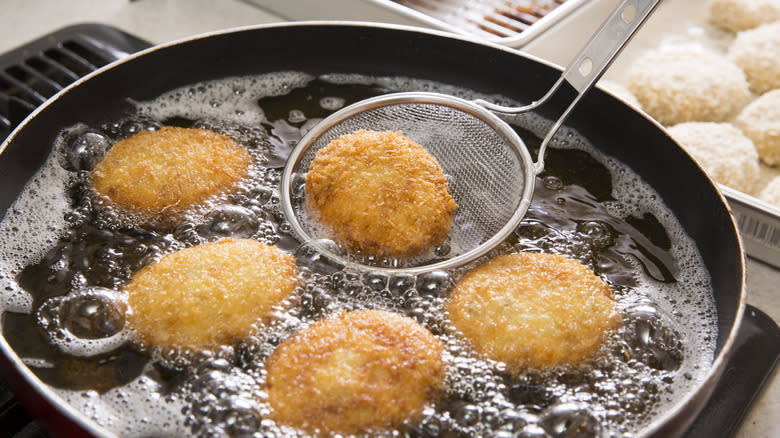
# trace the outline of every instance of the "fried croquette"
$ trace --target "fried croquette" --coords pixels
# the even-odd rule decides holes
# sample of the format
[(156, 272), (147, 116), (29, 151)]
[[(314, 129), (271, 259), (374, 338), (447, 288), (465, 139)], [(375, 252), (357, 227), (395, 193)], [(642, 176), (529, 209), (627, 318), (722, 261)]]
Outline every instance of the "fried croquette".
[(506, 363), (509, 372), (516, 373), (526, 369), (542, 369), (562, 365), (577, 364), (591, 357), (598, 351), (607, 332), (618, 324), (618, 313), (607, 284), (578, 261), (560, 255), (536, 253), (519, 253), (496, 257), (466, 274), (457, 284), (450, 297), (446, 307), (452, 324), (471, 343), (477, 352), (488, 358)]
[(723, 121), (741, 109), (749, 100), (751, 96), (744, 72), (726, 57), (701, 48), (684, 46), (664, 48), (647, 52), (631, 66), (628, 79), (628, 88), (636, 97), (645, 111), (663, 125), (672, 125), (685, 122), (698, 121)]
[(227, 343), (250, 335), (257, 323), (268, 317), (273, 307), (293, 292), (297, 284), (297, 268), (294, 258), (276, 248), (254, 240), (227, 238), (219, 241), (194, 246), (165, 255), (160, 260), (141, 269), (124, 288), (130, 309), (128, 321), (142, 342), (156, 346), (187, 346), (208, 347)]
[(401, 425), (405, 421), (415, 417), (443, 384), (443, 343), (414, 320), (391, 312), (377, 310), (347, 311), (335, 317), (319, 321), (281, 344), (267, 362), (268, 400), (272, 409), (272, 418), (279, 423), (317, 434), (343, 433), (350, 434)]
[(91, 181), (97, 193), (106, 197), (114, 204), (130, 212), (146, 214), (152, 217), (159, 217), (171, 212), (182, 211), (213, 196), (227, 192), (247, 175), (251, 161), (248, 151), (230, 138), (208, 130), (173, 127), (164, 127), (155, 131), (144, 131), (117, 142), (95, 166)]
[(374, 256), (408, 257), (443, 242), (451, 228), (452, 214), (457, 205), (449, 193), (446, 177), (438, 162), (421, 146), (399, 132), (383, 132), (360, 130), (354, 134), (342, 136), (317, 152), (306, 177), (305, 191), (308, 205), (315, 215), (335, 236), (337, 240), (352, 250)]

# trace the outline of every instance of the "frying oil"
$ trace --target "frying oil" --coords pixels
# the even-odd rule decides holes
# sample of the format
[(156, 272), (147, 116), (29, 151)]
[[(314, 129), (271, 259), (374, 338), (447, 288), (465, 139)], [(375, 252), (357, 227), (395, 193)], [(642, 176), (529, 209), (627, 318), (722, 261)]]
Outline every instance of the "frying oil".
[[(445, 390), (401, 430), (371, 432), (387, 436), (522, 436), (551, 437), (630, 436), (664, 414), (706, 375), (712, 360), (717, 336), (716, 314), (708, 275), (695, 246), (654, 191), (626, 166), (601, 154), (574, 131), (562, 129), (548, 153), (546, 170), (538, 177), (532, 207), (513, 235), (488, 256), (517, 251), (553, 251), (582, 261), (610, 284), (623, 319), (622, 327), (609, 335), (599, 354), (585, 365), (510, 375), (502, 363), (483, 359), (452, 328), (443, 307), (453, 286), (472, 265), (448, 272), (436, 271), (418, 275), (352, 271), (318, 253), (314, 245), (299, 245), (279, 206), (280, 170), (296, 141), (321, 118), (354, 101), (392, 91), (437, 91), (465, 98), (478, 97), (468, 90), (416, 79), (331, 75), (315, 78), (302, 73), (282, 72), (262, 76), (230, 78), (172, 90), (151, 102), (138, 102), (136, 115), (101, 126), (76, 125), (61, 131), (51, 156), (0, 223), (0, 280), (5, 338), (35, 374), (76, 409), (119, 436), (179, 436), (184, 432), (199, 436), (289, 436), (303, 433), (272, 421), (265, 388), (265, 362), (278, 344), (318, 320), (346, 310), (377, 308), (401, 313), (416, 320), (445, 343)], [(132, 342), (133, 335), (123, 318), (128, 306), (120, 290), (137, 270), (171, 251), (228, 236), (258, 239), (296, 254), (302, 282), (295, 295), (277, 309), (270, 324), (242, 342), (208, 351), (175, 348), (163, 351)], [(89, 189), (88, 172), (110, 145), (141, 130), (153, 130), (165, 125), (206, 128), (232, 137), (249, 149), (254, 161), (249, 178), (234, 192), (211, 200), (179, 217), (176, 225), (161, 225), (145, 218), (114, 210)], [(532, 150), (551, 123), (532, 114), (509, 119)], [(512, 104), (499, 96), (487, 96), (505, 104)]]

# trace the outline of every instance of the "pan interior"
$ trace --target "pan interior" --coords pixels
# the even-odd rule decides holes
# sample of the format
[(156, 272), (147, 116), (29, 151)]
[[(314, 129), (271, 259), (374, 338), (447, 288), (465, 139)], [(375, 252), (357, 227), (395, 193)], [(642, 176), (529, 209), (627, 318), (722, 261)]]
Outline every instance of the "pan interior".
[[(490, 256), (514, 251), (557, 252), (580, 260), (610, 283), (625, 324), (609, 337), (597, 360), (585, 367), (510, 375), (502, 365), (478, 356), (450, 327), (443, 307), (454, 284), (469, 268), (413, 274), (361, 273), (324, 260), (312, 247), (296, 241), (279, 207), (280, 173), (293, 145), (314, 123), (350, 101), (389, 92), (429, 89), (449, 94), (509, 101), (501, 96), (484, 96), (474, 91), (420, 79), (330, 75), (315, 78), (302, 73), (282, 72), (260, 76), (231, 78), (175, 89), (152, 101), (140, 102), (134, 115), (106, 124), (72, 126), (64, 131), (48, 161), (0, 224), (4, 335), (27, 365), (65, 400), (118, 435), (177, 435), (184, 429), (203, 436), (224, 432), (239, 435), (246, 430), (280, 436), (288, 431), (270, 420), (264, 385), (265, 361), (279, 343), (316, 321), (348, 309), (379, 308), (411, 316), (443, 341), (447, 350), (446, 390), (442, 399), (429, 405), (412, 427), (423, 436), (456, 433), (475, 435), (552, 431), (575, 424), (588, 436), (633, 434), (664, 413), (706, 376), (714, 354), (717, 325), (710, 280), (697, 248), (655, 191), (628, 167), (603, 154), (575, 131), (565, 128), (549, 150), (547, 170), (538, 177), (533, 202), (525, 219)], [(78, 333), (63, 317), (51, 326), (43, 309), (53, 309), (52, 300), (70, 301), (115, 296), (136, 270), (162, 254), (228, 235), (256, 238), (294, 253), (305, 270), (297, 295), (277, 317), (248, 340), (213, 351), (157, 351), (129, 343), (118, 348), (99, 337), (86, 343), (93, 351), (64, 349), (46, 338)], [(87, 194), (87, 171), (64, 169), (62, 157), (88, 133), (100, 136), (110, 143), (143, 129), (154, 129), (163, 124), (209, 128), (234, 137), (252, 150), (257, 162), (250, 181), (235, 194), (192, 212), (173, 230), (159, 230), (102, 212)], [(531, 113), (508, 120), (532, 150), (537, 147), (550, 122)], [(97, 286), (114, 292), (86, 293)], [(48, 205), (43, 218), (41, 203)]]

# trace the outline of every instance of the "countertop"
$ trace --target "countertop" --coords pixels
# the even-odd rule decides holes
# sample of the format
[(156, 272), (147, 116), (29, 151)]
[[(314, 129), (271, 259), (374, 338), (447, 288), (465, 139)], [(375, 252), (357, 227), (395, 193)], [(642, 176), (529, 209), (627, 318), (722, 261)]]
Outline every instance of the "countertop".
[[(277, 13), (274, 7), (275, 1), (248, 0), (97, 0), (3, 0), (4, 13), (0, 15), (0, 54), (26, 42), (71, 24), (90, 22), (112, 25), (153, 43), (162, 43), (192, 35), (232, 27), (289, 20)], [(776, 420), (780, 412), (780, 380), (776, 372), (755, 403), (736, 434), (737, 438), (758, 437), (780, 437), (780, 423)], [(780, 294), (776, 287), (780, 273), (775, 269), (756, 260), (748, 259), (748, 302), (762, 310), (776, 321), (780, 321)], [(545, 57), (544, 45), (537, 44), (533, 54)], [(552, 61), (561, 62), (558, 58)]]

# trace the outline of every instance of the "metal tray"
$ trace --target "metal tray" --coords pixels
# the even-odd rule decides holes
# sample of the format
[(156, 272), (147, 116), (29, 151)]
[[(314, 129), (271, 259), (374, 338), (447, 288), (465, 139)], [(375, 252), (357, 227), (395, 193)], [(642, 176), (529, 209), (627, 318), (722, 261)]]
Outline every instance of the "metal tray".
[(590, 3), (597, 3), (601, 0), (331, 0), (325, 8), (319, 0), (245, 0), (284, 18), (295, 20), (361, 20), (385, 22), (433, 28), (463, 35), (468, 35), (516, 48), (524, 46), (581, 7)]

